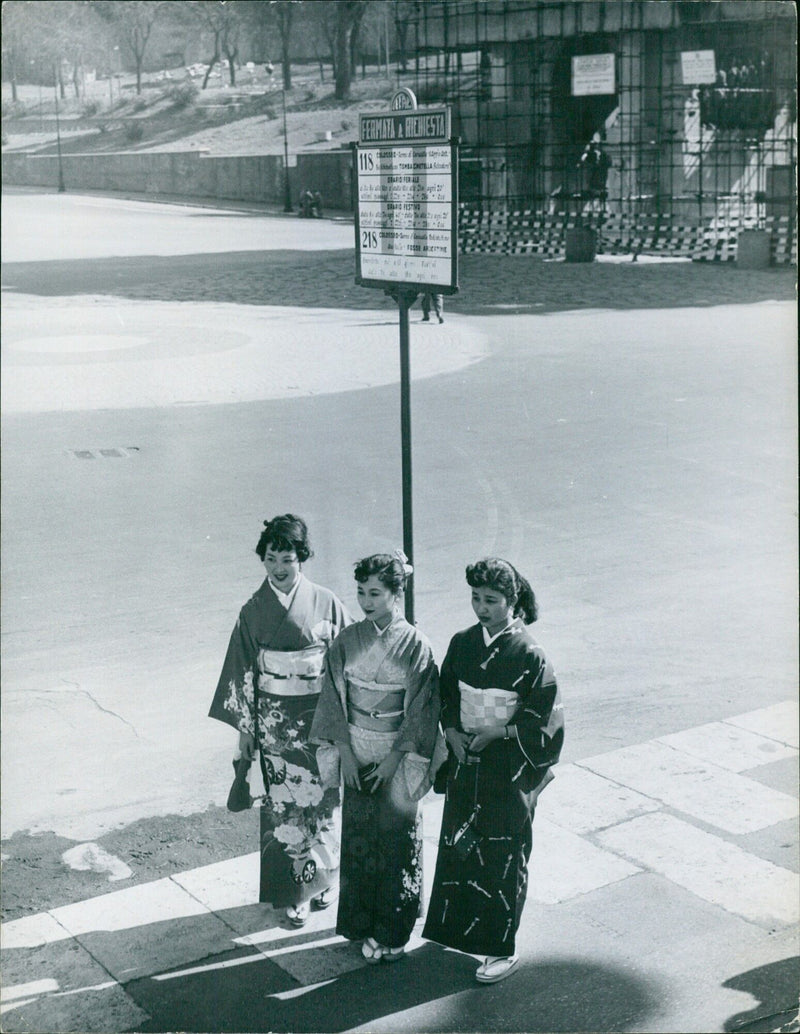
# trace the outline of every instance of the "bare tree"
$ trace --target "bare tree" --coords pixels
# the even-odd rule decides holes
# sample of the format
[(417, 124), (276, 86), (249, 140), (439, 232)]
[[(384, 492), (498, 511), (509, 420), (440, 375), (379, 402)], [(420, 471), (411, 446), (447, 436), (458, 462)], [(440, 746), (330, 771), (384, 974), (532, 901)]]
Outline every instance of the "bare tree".
[(409, 30), (417, 21), (419, 4), (411, 0), (394, 0), (394, 21), (399, 54), (400, 71), (407, 72), (408, 52), (408, 38)]
[(2, 39), (3, 77), (11, 83), (12, 101), (18, 102), (18, 76), (25, 60), (28, 60), (26, 44), (30, 30), (30, 5), (20, 0), (2, 0)]
[(283, 85), (284, 90), (291, 90), (291, 37), (296, 11), (303, 4), (303, 0), (270, 0), (270, 11), (280, 37)]
[(136, 93), (142, 94), (142, 75), (145, 53), (155, 24), (164, 7), (163, 0), (111, 0), (97, 4), (120, 44), (130, 56), (136, 72)]
[(72, 79), (76, 97), (80, 97), (84, 89), (85, 70), (88, 63), (96, 63), (107, 46), (106, 28), (95, 5), (87, 0), (28, 0), (19, 3), (7, 0), (2, 5), (3, 25), (3, 53), (12, 87), (12, 97), (16, 96), (16, 82), (20, 69), (26, 65), (37, 69), (37, 77), (41, 80), (49, 79), (50, 69), (63, 99), (65, 96), (64, 74)]
[(217, 63), (221, 63), (223, 56), (228, 62), (230, 85), (236, 86), (236, 63), (238, 59), (242, 27), (245, 14), (244, 5), (236, 0), (184, 0), (185, 8), (195, 16), (203, 28), (211, 36), (213, 53), (209, 61), (202, 85), (202, 89), (206, 89), (212, 71)]
[(354, 36), (356, 43), (360, 25), (366, 11), (367, 0), (338, 0), (335, 9), (336, 14), (335, 29), (335, 97), (340, 100), (347, 99), (350, 94), (353, 74)]
[(334, 80), (336, 76), (336, 0), (319, 0), (307, 7), (311, 18), (311, 31), (314, 43), (315, 52), (320, 68), (321, 81), (324, 81), (324, 59), (326, 55), (333, 68)]

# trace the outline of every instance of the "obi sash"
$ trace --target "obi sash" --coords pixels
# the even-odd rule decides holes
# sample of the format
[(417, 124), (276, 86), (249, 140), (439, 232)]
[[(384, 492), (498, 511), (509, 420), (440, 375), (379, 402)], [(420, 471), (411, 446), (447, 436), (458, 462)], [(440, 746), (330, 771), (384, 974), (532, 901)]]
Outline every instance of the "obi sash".
[(496, 728), (506, 725), (515, 715), (519, 705), (519, 696), (516, 692), (495, 688), (477, 689), (459, 680), (460, 700), (460, 718), (462, 727), (465, 732), (473, 733), (489, 728)]
[(400, 728), (404, 717), (404, 704), (405, 688), (403, 684), (382, 683), (378, 684), (359, 680), (349, 676), (347, 680), (348, 690), (348, 720), (351, 725), (380, 732), (393, 732)]
[(326, 643), (317, 643), (296, 651), (282, 651), (266, 649), (260, 649), (258, 653), (258, 687), (260, 691), (279, 696), (299, 696), (319, 694), (319, 681), (327, 648)]

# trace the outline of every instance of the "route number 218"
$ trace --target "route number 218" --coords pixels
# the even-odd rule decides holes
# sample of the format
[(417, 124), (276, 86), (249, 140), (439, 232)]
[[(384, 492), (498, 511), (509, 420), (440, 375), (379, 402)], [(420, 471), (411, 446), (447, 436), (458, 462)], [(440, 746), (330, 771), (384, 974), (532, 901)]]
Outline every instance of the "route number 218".
[(361, 230), (361, 243), (362, 249), (378, 248), (377, 232), (370, 230)]

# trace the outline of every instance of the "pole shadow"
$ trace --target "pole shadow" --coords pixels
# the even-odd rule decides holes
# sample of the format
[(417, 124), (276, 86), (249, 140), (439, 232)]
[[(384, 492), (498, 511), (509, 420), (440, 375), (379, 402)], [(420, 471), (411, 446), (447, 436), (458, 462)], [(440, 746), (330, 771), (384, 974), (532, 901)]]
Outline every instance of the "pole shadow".
[[(799, 1029), (796, 1023), (800, 1005), (800, 956), (794, 956), (746, 971), (724, 982), (723, 987), (748, 993), (759, 1001), (748, 1011), (738, 1013), (728, 1019), (724, 1027), (725, 1032), (773, 1032), (786, 1026), (794, 1030)], [(793, 1019), (796, 1025), (790, 1026)]]

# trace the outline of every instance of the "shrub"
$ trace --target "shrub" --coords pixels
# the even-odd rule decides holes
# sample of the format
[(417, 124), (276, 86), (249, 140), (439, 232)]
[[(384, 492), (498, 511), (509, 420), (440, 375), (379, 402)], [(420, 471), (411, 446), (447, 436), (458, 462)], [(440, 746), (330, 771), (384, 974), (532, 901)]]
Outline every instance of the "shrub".
[(100, 109), (100, 104), (96, 101), (92, 100), (85, 103), (82, 110), (82, 114), (87, 117), (91, 117), (97, 114)]
[(4, 118), (21, 116), (26, 113), (26, 107), (22, 102), (18, 101), (2, 100), (2, 117)]
[(198, 87), (190, 81), (185, 81), (170, 86), (165, 92), (166, 97), (172, 102), (174, 108), (179, 109), (187, 107), (194, 102), (199, 93)]
[(139, 112), (145, 109), (149, 105), (146, 99), (142, 97), (138, 97), (133, 101), (132, 108), (133, 112)]
[(129, 122), (125, 128), (125, 137), (130, 142), (137, 142), (141, 141), (144, 135), (144, 126), (139, 122)]

